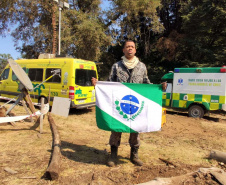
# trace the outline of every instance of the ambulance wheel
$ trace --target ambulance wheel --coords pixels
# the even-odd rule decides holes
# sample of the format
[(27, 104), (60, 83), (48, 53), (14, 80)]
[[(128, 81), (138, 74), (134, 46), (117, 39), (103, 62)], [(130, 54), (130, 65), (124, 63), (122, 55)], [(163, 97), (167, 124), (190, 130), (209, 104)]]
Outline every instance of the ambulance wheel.
[(41, 98), (43, 97), (44, 99), (44, 104), (48, 103), (48, 102), (47, 98), (43, 96), (41, 96), (40, 98), (39, 96), (38, 103), (41, 104)]
[(202, 118), (204, 115), (204, 110), (201, 106), (197, 105), (192, 105), (189, 109), (188, 111), (189, 117), (200, 118)]

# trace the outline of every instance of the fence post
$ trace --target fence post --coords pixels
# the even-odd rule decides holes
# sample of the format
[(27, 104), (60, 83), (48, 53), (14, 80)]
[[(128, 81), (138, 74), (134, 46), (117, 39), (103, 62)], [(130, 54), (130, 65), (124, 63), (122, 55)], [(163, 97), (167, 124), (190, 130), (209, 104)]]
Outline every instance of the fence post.
[[(43, 131), (43, 114), (41, 114), (40, 117), (40, 132), (42, 135)], [(42, 97), (41, 100), (41, 112), (43, 112), (44, 106), (44, 97)]]

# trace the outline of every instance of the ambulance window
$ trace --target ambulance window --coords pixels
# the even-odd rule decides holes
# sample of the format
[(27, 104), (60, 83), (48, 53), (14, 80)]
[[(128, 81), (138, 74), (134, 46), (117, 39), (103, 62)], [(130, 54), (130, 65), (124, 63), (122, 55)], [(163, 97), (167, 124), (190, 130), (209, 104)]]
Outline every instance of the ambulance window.
[(77, 85), (84, 86), (92, 86), (91, 78), (94, 77), (96, 78), (96, 71), (92, 70), (78, 69), (77, 68), (75, 72), (76, 74), (75, 82)]
[(47, 81), (46, 82), (61, 83), (61, 73), (61, 69), (51, 68), (53, 69), (46, 69), (46, 78), (44, 79), (46, 79), (53, 75), (56, 70), (59, 71), (60, 71), (60, 72), (55, 75)]
[(4, 70), (1, 76), (1, 80), (3, 80), (8, 79), (9, 73), (9, 68), (8, 68)]
[(39, 69), (41, 68), (34, 69), (30, 68), (28, 72), (28, 75), (31, 81), (38, 81), (42, 82), (43, 80), (42, 81), (43, 77), (43, 69)]
[[(14, 72), (12, 70), (12, 79), (13, 81), (17, 81), (18, 79)], [(21, 69), (23, 69), (26, 73), (26, 68), (25, 67)]]

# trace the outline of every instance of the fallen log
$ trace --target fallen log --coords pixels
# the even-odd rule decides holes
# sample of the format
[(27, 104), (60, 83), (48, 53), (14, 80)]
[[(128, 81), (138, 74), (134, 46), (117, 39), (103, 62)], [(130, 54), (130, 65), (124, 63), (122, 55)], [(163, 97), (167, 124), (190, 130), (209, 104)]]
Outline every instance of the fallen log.
[(49, 121), (52, 132), (53, 138), (53, 150), (51, 158), (51, 161), (46, 171), (46, 175), (52, 179), (50, 180), (54, 180), (58, 179), (59, 175), (60, 167), (60, 155), (61, 157), (60, 144), (61, 146), (60, 136), (55, 123), (52, 117), (51, 113), (49, 113), (48, 116), (48, 121)]
[(218, 161), (219, 162), (221, 162), (226, 163), (226, 153), (220, 151), (214, 150), (212, 150), (209, 155), (210, 160), (211, 159), (214, 159)]

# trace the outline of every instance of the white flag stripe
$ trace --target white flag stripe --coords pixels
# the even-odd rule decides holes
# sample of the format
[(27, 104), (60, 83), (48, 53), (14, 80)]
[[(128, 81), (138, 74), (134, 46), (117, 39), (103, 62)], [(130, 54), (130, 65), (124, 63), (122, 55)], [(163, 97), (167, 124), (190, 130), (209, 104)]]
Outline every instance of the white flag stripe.
[[(97, 82), (96, 88), (96, 104), (98, 107), (109, 115), (110, 115), (117, 120), (125, 125), (138, 132), (160, 131), (161, 127), (162, 107), (158, 104), (132, 90), (126, 86), (120, 83), (116, 82)], [(135, 106), (140, 106), (138, 111), (134, 114), (130, 115), (126, 115), (130, 118), (132, 118), (138, 116), (137, 113), (139, 113), (139, 119), (128, 120), (124, 118), (123, 119), (123, 115), (120, 115), (118, 110), (116, 109), (117, 105), (115, 103), (116, 99), (117, 100), (121, 103), (126, 101), (121, 101), (122, 99), (125, 95), (132, 95), (136, 97), (139, 101), (139, 104), (133, 102)], [(148, 123), (152, 120), (152, 124)], [(118, 90), (114, 89), (117, 87)], [(131, 102), (127, 100), (129, 103)], [(123, 88), (123, 93), (122, 91)]]
[(121, 103), (125, 103), (130, 104), (136, 106), (138, 106), (138, 104), (134, 102), (126, 100), (121, 100)]

